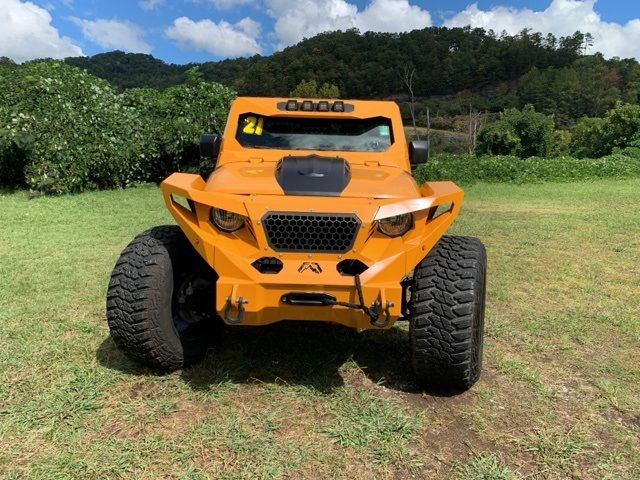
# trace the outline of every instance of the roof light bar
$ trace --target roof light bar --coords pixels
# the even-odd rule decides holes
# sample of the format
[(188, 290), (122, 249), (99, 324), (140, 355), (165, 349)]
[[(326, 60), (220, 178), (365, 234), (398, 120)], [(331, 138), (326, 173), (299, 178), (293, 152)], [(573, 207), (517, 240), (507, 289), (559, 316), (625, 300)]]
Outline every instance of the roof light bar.
[(309, 99), (302, 100), (293, 99), (277, 102), (277, 109), (283, 111), (321, 112), (326, 113), (332, 112), (339, 113), (349, 113), (354, 111), (354, 105), (340, 100), (320, 100), (316, 101)]
[(322, 112), (326, 112), (330, 111), (329, 101), (319, 101), (317, 105), (317, 111)]
[(344, 102), (342, 101), (335, 101), (332, 108), (334, 112), (344, 112), (345, 108), (344, 107)]

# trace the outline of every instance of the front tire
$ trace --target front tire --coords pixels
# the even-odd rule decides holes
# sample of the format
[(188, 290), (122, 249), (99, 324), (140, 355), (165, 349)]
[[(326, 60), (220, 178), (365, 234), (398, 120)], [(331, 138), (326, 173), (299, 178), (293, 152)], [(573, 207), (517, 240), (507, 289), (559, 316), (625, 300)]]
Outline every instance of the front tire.
[(196, 362), (204, 357), (211, 342), (222, 333), (222, 323), (215, 312), (215, 273), (195, 251), (178, 226), (159, 226), (146, 231), (139, 235), (124, 249), (113, 270), (108, 288), (107, 299), (107, 319), (111, 335), (116, 345), (130, 358), (153, 368), (165, 370), (174, 370)]
[(410, 335), (413, 370), (421, 382), (450, 389), (467, 390), (480, 378), (482, 364), (484, 316), (486, 289), (486, 249), (479, 239), (469, 237), (444, 236), (416, 268), (414, 274), (411, 302)]

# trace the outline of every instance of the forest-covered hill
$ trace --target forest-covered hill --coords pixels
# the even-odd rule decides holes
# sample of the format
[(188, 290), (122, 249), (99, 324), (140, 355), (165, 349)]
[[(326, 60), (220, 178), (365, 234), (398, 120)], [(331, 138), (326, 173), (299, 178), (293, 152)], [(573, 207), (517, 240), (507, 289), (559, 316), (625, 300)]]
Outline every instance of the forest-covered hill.
[(198, 66), (205, 80), (219, 82), (247, 95), (286, 96), (302, 80), (314, 79), (320, 84), (326, 82), (338, 86), (343, 97), (366, 98), (395, 98), (402, 103), (408, 91), (402, 77), (406, 68), (415, 69), (414, 91), (418, 99), (417, 113), (419, 122), (425, 117), (427, 106), (435, 117), (449, 117), (467, 112), (470, 106), (479, 111), (495, 111), (532, 104), (538, 111), (555, 115), (557, 123), (568, 125), (580, 118), (601, 116), (618, 101), (636, 103), (640, 102), (640, 64), (634, 59), (605, 59), (600, 55), (582, 55), (589, 40), (580, 32), (563, 38), (524, 31), (514, 37), (480, 29), (431, 27), (406, 33), (360, 33), (356, 30), (323, 33), (268, 56), (258, 56), (198, 64), (178, 65), (167, 64), (149, 55), (113, 52), (87, 57), (66, 59), (67, 63), (83, 68), (122, 89), (137, 87), (165, 88), (185, 82), (188, 69)]
[[(451, 94), (466, 89), (478, 90), (502, 81), (515, 80), (533, 67), (544, 69), (551, 67), (559, 68), (569, 65), (581, 55), (585, 37), (579, 33), (565, 39), (524, 32), (516, 36), (499, 36), (481, 29), (453, 29), (433, 27), (400, 34), (367, 32), (362, 35), (356, 30), (323, 33), (271, 55), (203, 63), (200, 67), (206, 79), (233, 86), (242, 94), (285, 95), (303, 79), (312, 79), (337, 85), (344, 94), (351, 97), (389, 96), (403, 91), (401, 75), (405, 65), (414, 65), (420, 80), (416, 86), (416, 95), (423, 96)], [(85, 68), (91, 73), (102, 77), (122, 88), (147, 86), (164, 87), (183, 82), (185, 71), (193, 65), (169, 65), (148, 55), (113, 52), (94, 56), (68, 59), (68, 63)]]

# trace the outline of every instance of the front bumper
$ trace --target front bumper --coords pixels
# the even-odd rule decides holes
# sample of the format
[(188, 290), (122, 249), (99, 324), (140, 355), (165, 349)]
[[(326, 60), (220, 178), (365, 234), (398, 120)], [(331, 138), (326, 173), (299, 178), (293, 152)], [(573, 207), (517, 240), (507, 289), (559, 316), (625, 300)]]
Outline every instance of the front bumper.
[[(364, 311), (337, 305), (309, 306), (292, 305), (282, 301), (282, 297), (293, 292), (322, 293), (335, 297), (338, 302), (359, 303), (353, 276), (339, 274), (337, 264), (346, 259), (357, 259), (369, 267), (360, 275), (365, 306), (379, 309), (381, 316), (388, 315), (387, 329), (402, 315), (402, 289), (400, 282), (428, 253), (457, 215), (463, 198), (463, 191), (451, 182), (430, 182), (421, 187), (422, 198), (400, 200), (390, 199), (294, 196), (274, 195), (238, 195), (205, 191), (205, 181), (198, 175), (176, 173), (167, 178), (161, 185), (163, 196), (169, 210), (194, 247), (219, 276), (216, 286), (216, 310), (227, 322), (245, 325), (264, 325), (283, 320), (314, 320), (332, 322), (355, 328), (375, 328)], [(350, 249), (343, 253), (277, 252), (270, 246), (260, 221), (267, 212), (293, 212), (355, 213), (361, 223), (354, 242)], [(414, 227), (402, 237), (389, 238), (376, 229), (376, 220), (408, 212), (414, 215)], [(220, 232), (209, 221), (211, 207), (221, 208), (247, 217), (245, 228), (233, 233)], [(283, 263), (280, 273), (261, 273), (251, 264), (263, 257), (275, 258)], [(179, 203), (180, 196), (188, 201), (188, 209)]]

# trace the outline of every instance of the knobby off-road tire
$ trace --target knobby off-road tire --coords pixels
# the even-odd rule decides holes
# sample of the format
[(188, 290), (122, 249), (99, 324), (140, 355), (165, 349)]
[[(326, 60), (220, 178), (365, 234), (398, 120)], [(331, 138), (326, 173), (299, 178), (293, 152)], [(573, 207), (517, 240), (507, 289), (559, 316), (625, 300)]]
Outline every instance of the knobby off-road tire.
[(486, 269), (486, 250), (480, 240), (470, 237), (444, 236), (415, 269), (411, 302), (410, 337), (413, 369), (421, 383), (456, 390), (465, 390), (472, 386), (480, 377), (482, 364)]
[(222, 334), (222, 322), (215, 313), (215, 273), (200, 257), (177, 226), (158, 226), (141, 233), (123, 250), (112, 272), (107, 295), (107, 319), (111, 335), (116, 345), (129, 357), (139, 362), (160, 370), (172, 370), (188, 366), (204, 357), (211, 342)]

